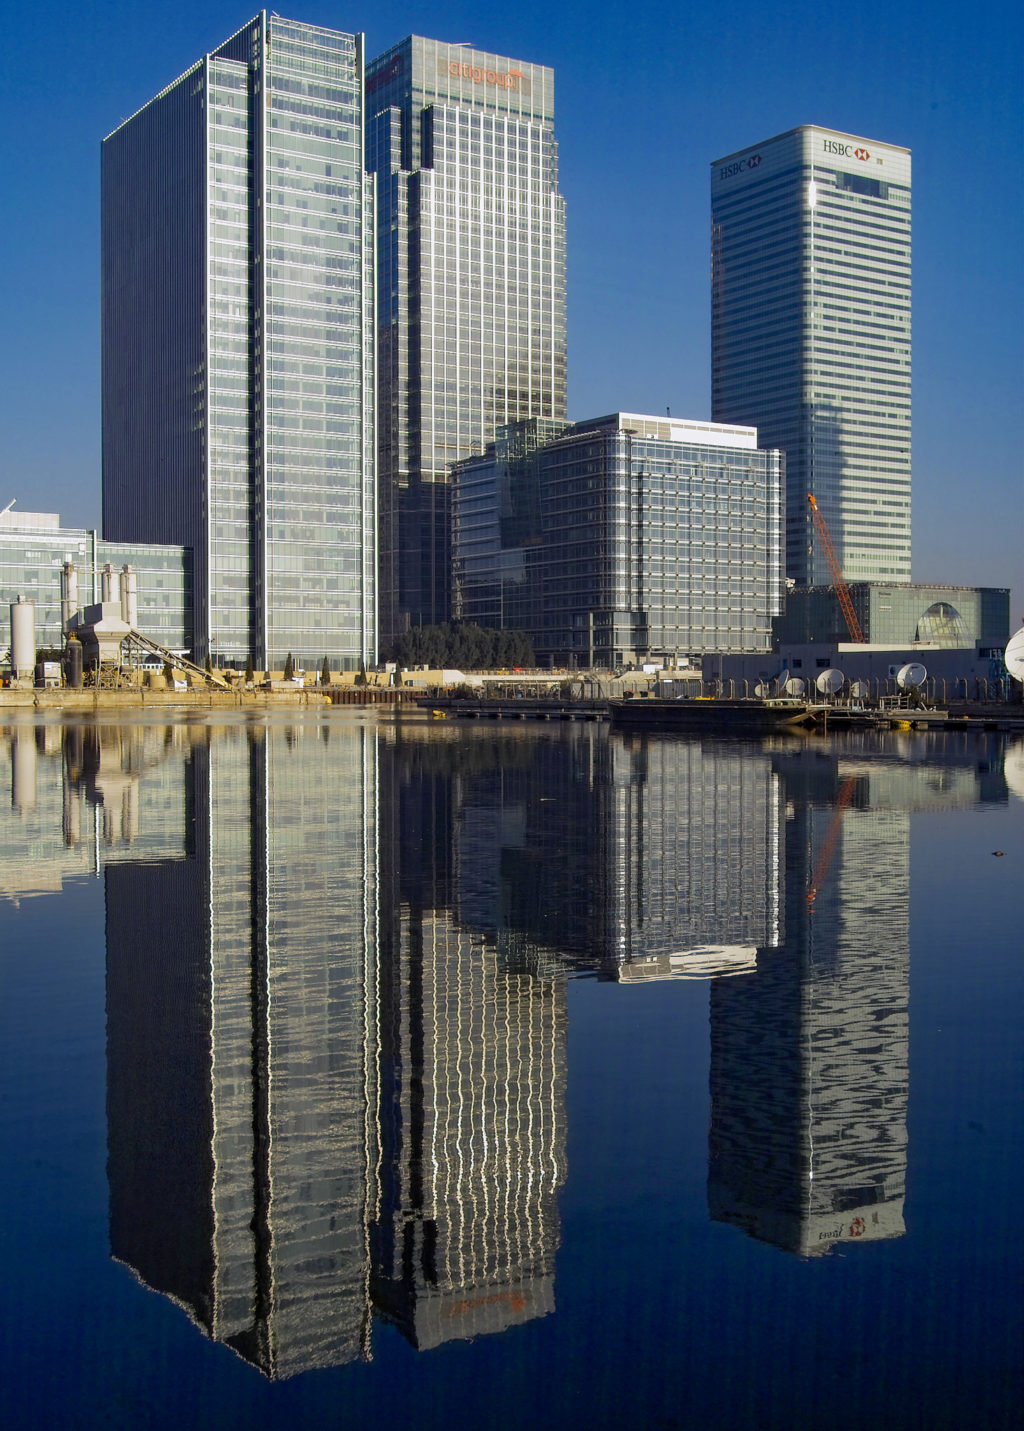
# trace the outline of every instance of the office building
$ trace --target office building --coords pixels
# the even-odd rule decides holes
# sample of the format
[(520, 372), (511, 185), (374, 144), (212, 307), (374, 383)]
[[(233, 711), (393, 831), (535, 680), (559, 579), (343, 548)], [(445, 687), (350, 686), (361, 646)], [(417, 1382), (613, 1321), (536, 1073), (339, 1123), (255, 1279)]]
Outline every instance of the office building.
[(453, 481), (456, 615), (470, 622), (529, 631), (539, 661), (583, 667), (605, 666), (720, 651), (768, 651), (781, 599), (781, 532), (782, 454), (760, 449), (755, 428), (619, 413), (567, 426), (529, 420), (503, 428), (484, 454), (457, 465)]
[(911, 159), (908, 149), (806, 125), (715, 161), (712, 167), (712, 416), (716, 422), (756, 424), (763, 442), (786, 453), (786, 574), (800, 585), (821, 586), (833, 581), (826, 558), (812, 530), (807, 494), (813, 494), (828, 527), (846, 581), (908, 582), (911, 572)]
[(526, 417), (565, 419), (566, 408), (565, 212), (558, 186), (558, 154), (553, 127), (554, 79), (552, 69), (413, 35), (371, 62), (367, 69), (367, 159), (378, 181), (378, 250), (379, 474), (381, 497), (381, 598), (384, 639), (400, 630), (449, 618), (451, 595), (449, 470), (451, 463), (482, 451), (501, 425)]
[[(911, 583), (858, 582), (849, 584), (849, 594), (865, 641), (876, 645), (901, 646), (921, 645), (946, 649), (972, 648), (979, 643), (987, 647), (1004, 646), (1009, 636), (1009, 589)], [(784, 613), (776, 626), (780, 643), (848, 642), (850, 635), (833, 587), (797, 588), (787, 593)]]
[(363, 42), (357, 37), (261, 13), (107, 136), (102, 148), (103, 530), (108, 540), (181, 544), (194, 552), (195, 660), (279, 669), (289, 652), (310, 667), (327, 655), (333, 668), (352, 669), (376, 656), (373, 181), (363, 171)]
[(189, 651), (193, 644), (192, 551), (186, 547), (103, 540), (94, 529), (62, 528), (58, 514), (14, 511), (7, 507), (0, 515), (0, 653), (7, 648), (6, 607), (20, 596), (33, 603), (36, 648), (60, 649), (63, 644), (62, 573), (67, 564), (74, 568), (76, 599), (70, 604), (76, 612), (103, 599), (105, 577), (115, 594), (121, 589), (121, 574), (127, 566), (134, 577), (136, 627), (161, 645), (175, 651)]

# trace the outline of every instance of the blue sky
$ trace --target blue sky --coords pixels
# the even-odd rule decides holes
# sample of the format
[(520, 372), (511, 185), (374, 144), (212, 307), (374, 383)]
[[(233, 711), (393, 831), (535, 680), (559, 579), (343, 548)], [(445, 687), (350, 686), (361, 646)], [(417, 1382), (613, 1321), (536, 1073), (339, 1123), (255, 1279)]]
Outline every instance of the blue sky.
[[(294, 18), (366, 33), (370, 55), (414, 31), (554, 66), (562, 183), (569, 214), (569, 415), (580, 418), (620, 409), (709, 417), (709, 167), (711, 159), (799, 124), (815, 123), (911, 147), (914, 165), (914, 579), (1013, 586), (1011, 626), (1024, 619), (1024, 425), (1022, 417), (1024, 315), (1021, 84), (1024, 20), (1014, 0), (923, 6), (868, 0), (864, 3), (678, 7), (667, 3), (521, 4), (494, 8), (436, 0), (430, 5), (301, 2), (280, 11)], [(243, 4), (139, 1), (76, 6), (39, 0), (7, 11), (0, 55), (4, 142), (0, 250), (4, 287), (0, 357), (0, 507), (15, 496), (24, 510), (59, 510), (68, 523), (97, 526), (100, 512), (99, 359), (99, 145), (104, 134), (255, 13)]]

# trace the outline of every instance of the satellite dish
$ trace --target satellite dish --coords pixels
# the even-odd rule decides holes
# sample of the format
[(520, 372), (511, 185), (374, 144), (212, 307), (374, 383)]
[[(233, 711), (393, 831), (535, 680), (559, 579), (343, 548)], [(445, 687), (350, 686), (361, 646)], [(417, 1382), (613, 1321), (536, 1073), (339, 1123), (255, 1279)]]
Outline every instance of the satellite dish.
[(1004, 663), (1010, 676), (1020, 682), (1024, 682), (1024, 626), (1009, 641), (1004, 651)]
[(793, 697), (803, 696), (806, 689), (806, 684), (803, 679), (792, 677), (785, 682), (784, 690), (787, 695)]
[(857, 680), (851, 683), (849, 695), (855, 699), (866, 699), (870, 694), (868, 682), (863, 680)]
[(771, 692), (771, 688), (770, 684), (763, 682), (756, 682), (754, 689), (754, 695), (760, 699), (764, 699), (770, 696)]
[(845, 677), (841, 671), (835, 668), (828, 668), (817, 676), (815, 684), (819, 693), (833, 695), (838, 693), (845, 683)]
[(775, 679), (776, 686), (779, 691), (783, 690), (789, 677), (789, 668), (784, 666)]
[(897, 673), (896, 678), (897, 686), (902, 690), (913, 689), (921, 686), (927, 677), (927, 670), (921, 663), (913, 662), (902, 666)]

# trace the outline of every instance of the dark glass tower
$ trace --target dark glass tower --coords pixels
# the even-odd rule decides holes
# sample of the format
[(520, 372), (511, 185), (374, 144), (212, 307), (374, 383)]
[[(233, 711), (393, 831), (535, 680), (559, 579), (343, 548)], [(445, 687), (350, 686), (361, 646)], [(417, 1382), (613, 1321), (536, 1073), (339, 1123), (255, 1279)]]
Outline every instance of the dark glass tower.
[(373, 416), (374, 384), (373, 182), (363, 171), (363, 59), (361, 38), (260, 14), (217, 50), (203, 58), (110, 135), (102, 148), (103, 345), (103, 521), (108, 539), (181, 544), (194, 550), (195, 658), (280, 668), (288, 652), (310, 667), (328, 655), (333, 665), (353, 669), (376, 656), (376, 501)]
[(548, 68), (412, 36), (367, 65), (367, 163), (378, 179), (378, 256), (379, 468), (381, 503), (381, 623), (384, 639), (406, 626), (448, 619), (451, 598), (449, 464), (482, 451), (500, 425), (521, 417), (565, 418), (566, 404), (565, 209), (558, 187), (558, 154), (553, 128), (554, 73)]

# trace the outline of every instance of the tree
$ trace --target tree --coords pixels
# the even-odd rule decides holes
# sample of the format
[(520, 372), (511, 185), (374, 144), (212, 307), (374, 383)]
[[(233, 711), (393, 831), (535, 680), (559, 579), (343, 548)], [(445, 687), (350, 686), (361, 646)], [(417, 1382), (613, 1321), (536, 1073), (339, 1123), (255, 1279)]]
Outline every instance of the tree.
[(294, 660), (290, 650), (286, 658), (283, 675), (286, 681), (292, 680), (294, 675)]
[(211, 656), (207, 653), (204, 664), (204, 668), (207, 674), (212, 674), (212, 663)]
[(367, 682), (367, 674), (365, 662), (361, 657), (358, 670), (355, 679), (356, 686), (365, 686)]
[(252, 657), (249, 655), (246, 663), (244, 680), (247, 684), (251, 684), (254, 679), (254, 673)]
[(320, 676), (320, 681), (321, 685), (326, 686), (330, 684), (331, 680), (330, 670), (327, 656), (325, 654)]
[(469, 670), (534, 664), (532, 643), (527, 633), (509, 629), (495, 630), (470, 623), (451, 622), (443, 625), (413, 628), (397, 636), (392, 644), (388, 658), (403, 666), (422, 664), (432, 667), (455, 667)]

